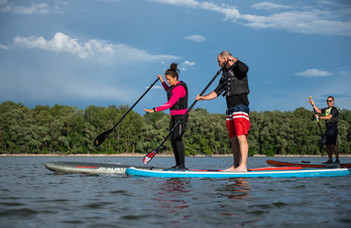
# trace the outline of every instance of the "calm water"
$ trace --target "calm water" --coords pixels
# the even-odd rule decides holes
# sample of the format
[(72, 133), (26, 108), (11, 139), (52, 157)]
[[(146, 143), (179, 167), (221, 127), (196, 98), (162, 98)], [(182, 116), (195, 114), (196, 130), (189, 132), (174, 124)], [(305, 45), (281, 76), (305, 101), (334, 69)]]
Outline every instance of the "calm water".
[[(83, 175), (79, 174), (57, 175), (46, 169), (43, 164), (49, 161), (121, 162), (122, 163), (140, 165), (142, 161), (142, 157), (0, 157), (0, 227), (202, 227), (293, 227), (297, 226), (306, 227), (351, 227), (351, 177), (286, 178), (194, 179), (171, 179), (131, 177), (124, 175)], [(189, 168), (225, 168), (231, 164), (232, 158), (215, 158), (209, 157), (197, 158), (189, 157), (185, 159)], [(173, 165), (173, 158), (155, 157), (150, 164), (154, 166), (169, 167)], [(266, 166), (265, 162), (266, 158), (255, 158), (249, 157), (249, 168)], [(294, 161), (308, 160), (312, 162), (322, 162), (327, 158), (279, 158), (279, 160)], [(342, 158), (342, 162), (351, 162), (351, 158)]]

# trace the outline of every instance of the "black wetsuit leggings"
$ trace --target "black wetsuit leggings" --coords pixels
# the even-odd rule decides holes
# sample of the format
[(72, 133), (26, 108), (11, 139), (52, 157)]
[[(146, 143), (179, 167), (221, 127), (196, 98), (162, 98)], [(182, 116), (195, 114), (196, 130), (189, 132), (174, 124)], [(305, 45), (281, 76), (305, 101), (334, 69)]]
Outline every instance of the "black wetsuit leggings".
[(171, 143), (173, 150), (177, 167), (180, 168), (185, 168), (185, 150), (184, 145), (182, 141), (182, 138), (184, 134), (184, 131), (188, 121), (188, 115), (184, 117), (184, 115), (173, 115), (175, 116), (171, 116), (171, 120), (170, 127), (171, 130), (180, 119), (181, 123), (176, 127), (171, 135)]

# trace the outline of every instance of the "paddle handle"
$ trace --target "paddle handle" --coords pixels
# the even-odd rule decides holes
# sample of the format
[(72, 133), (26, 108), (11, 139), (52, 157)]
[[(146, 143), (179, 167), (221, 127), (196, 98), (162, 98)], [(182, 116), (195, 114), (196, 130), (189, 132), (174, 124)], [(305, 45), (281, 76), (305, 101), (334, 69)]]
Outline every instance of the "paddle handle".
[[(309, 99), (310, 101), (315, 114), (317, 114), (316, 110), (314, 108), (314, 103), (312, 99), (312, 96), (309, 96)], [(320, 117), (316, 116), (315, 117), (317, 121), (318, 122), (319, 122), (319, 118)]]
[[(320, 124), (319, 118), (316, 116), (316, 119), (321, 133), (322, 138), (324, 134), (323, 135), (323, 131)], [(309, 96), (309, 99), (311, 102), (312, 107), (315, 114), (316, 115), (317, 113), (314, 107), (314, 102), (313, 104), (312, 96)]]

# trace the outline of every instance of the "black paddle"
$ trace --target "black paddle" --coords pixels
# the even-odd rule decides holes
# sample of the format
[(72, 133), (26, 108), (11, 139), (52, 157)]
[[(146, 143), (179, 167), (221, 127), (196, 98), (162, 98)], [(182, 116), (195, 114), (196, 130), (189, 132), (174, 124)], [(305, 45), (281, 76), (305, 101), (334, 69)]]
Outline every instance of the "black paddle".
[(111, 133), (116, 127), (125, 117), (135, 106), (146, 94), (154, 85), (159, 79), (158, 77), (149, 87), (142, 95), (133, 105), (123, 116), (114, 126), (114, 127), (102, 133), (96, 137), (94, 141), (94, 145), (97, 147), (103, 143), (104, 141)]
[[(143, 162), (145, 165), (149, 163), (153, 157), (157, 154), (162, 145), (166, 142), (169, 137), (173, 132), (176, 127), (181, 123), (182, 119), (178, 121), (170, 131), (168, 134), (157, 148), (150, 152), (143, 158)], [(200, 94), (201, 97), (209, 87), (221, 72), (228, 63), (230, 61), (228, 60), (207, 85), (204, 89)], [(197, 102), (199, 100), (195, 100), (192, 104), (188, 109), (183, 118), (188, 115), (188, 114)]]
[[(320, 149), (324, 144), (325, 146), (326, 141), (326, 137), (323, 132), (319, 121), (319, 118), (316, 118), (316, 120), (318, 124), (320, 130), (321, 136)], [(312, 96), (310, 96), (309, 99), (311, 102), (311, 104), (315, 114), (316, 115), (317, 113), (313, 106)]]

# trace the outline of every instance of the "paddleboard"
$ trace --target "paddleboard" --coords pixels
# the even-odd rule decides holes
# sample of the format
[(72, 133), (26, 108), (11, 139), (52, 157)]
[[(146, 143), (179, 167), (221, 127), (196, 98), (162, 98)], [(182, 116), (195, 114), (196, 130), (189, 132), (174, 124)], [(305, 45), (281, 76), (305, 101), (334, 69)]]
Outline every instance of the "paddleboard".
[[(125, 172), (127, 168), (132, 166), (132, 165), (116, 163), (101, 163), (79, 162), (67, 162), (61, 161), (63, 162), (48, 162), (44, 164), (46, 168), (56, 173), (74, 173), (97, 174), (125, 174)], [(154, 167), (139, 166), (138, 168), (145, 169), (151, 169), (151, 171)]]
[(211, 171), (195, 171), (191, 170), (181, 171), (166, 171), (162, 169), (158, 169), (148, 170), (132, 167), (126, 169), (126, 174), (134, 176), (158, 177), (167, 178), (229, 178), (252, 177), (267, 177), (280, 178), (303, 177), (322, 177), (329, 176), (327, 177), (338, 176), (345, 176), (349, 175), (349, 170), (345, 168), (327, 169), (311, 169), (291, 170), (259, 171), (237, 172)]
[(269, 165), (281, 167), (284, 166), (298, 166), (306, 168), (339, 168), (337, 167), (344, 168), (351, 168), (351, 163), (346, 163), (338, 165), (334, 164), (311, 164), (307, 161), (295, 162), (287, 162), (272, 160), (266, 160), (266, 164), (267, 162)]
[[(79, 162), (72, 162), (62, 161), (60, 162), (48, 162), (44, 164), (46, 168), (56, 173), (75, 173), (98, 174), (125, 174), (126, 169), (129, 167), (135, 167), (143, 169), (148, 169), (152, 170), (156, 167), (137, 166), (125, 164), (117, 163), (101, 163)], [(250, 169), (251, 171), (266, 170), (282, 170), (303, 169), (300, 167), (261, 167), (263, 168)], [(193, 169), (192, 171), (223, 171), (221, 170)], [(161, 167), (157, 169), (162, 169)]]

